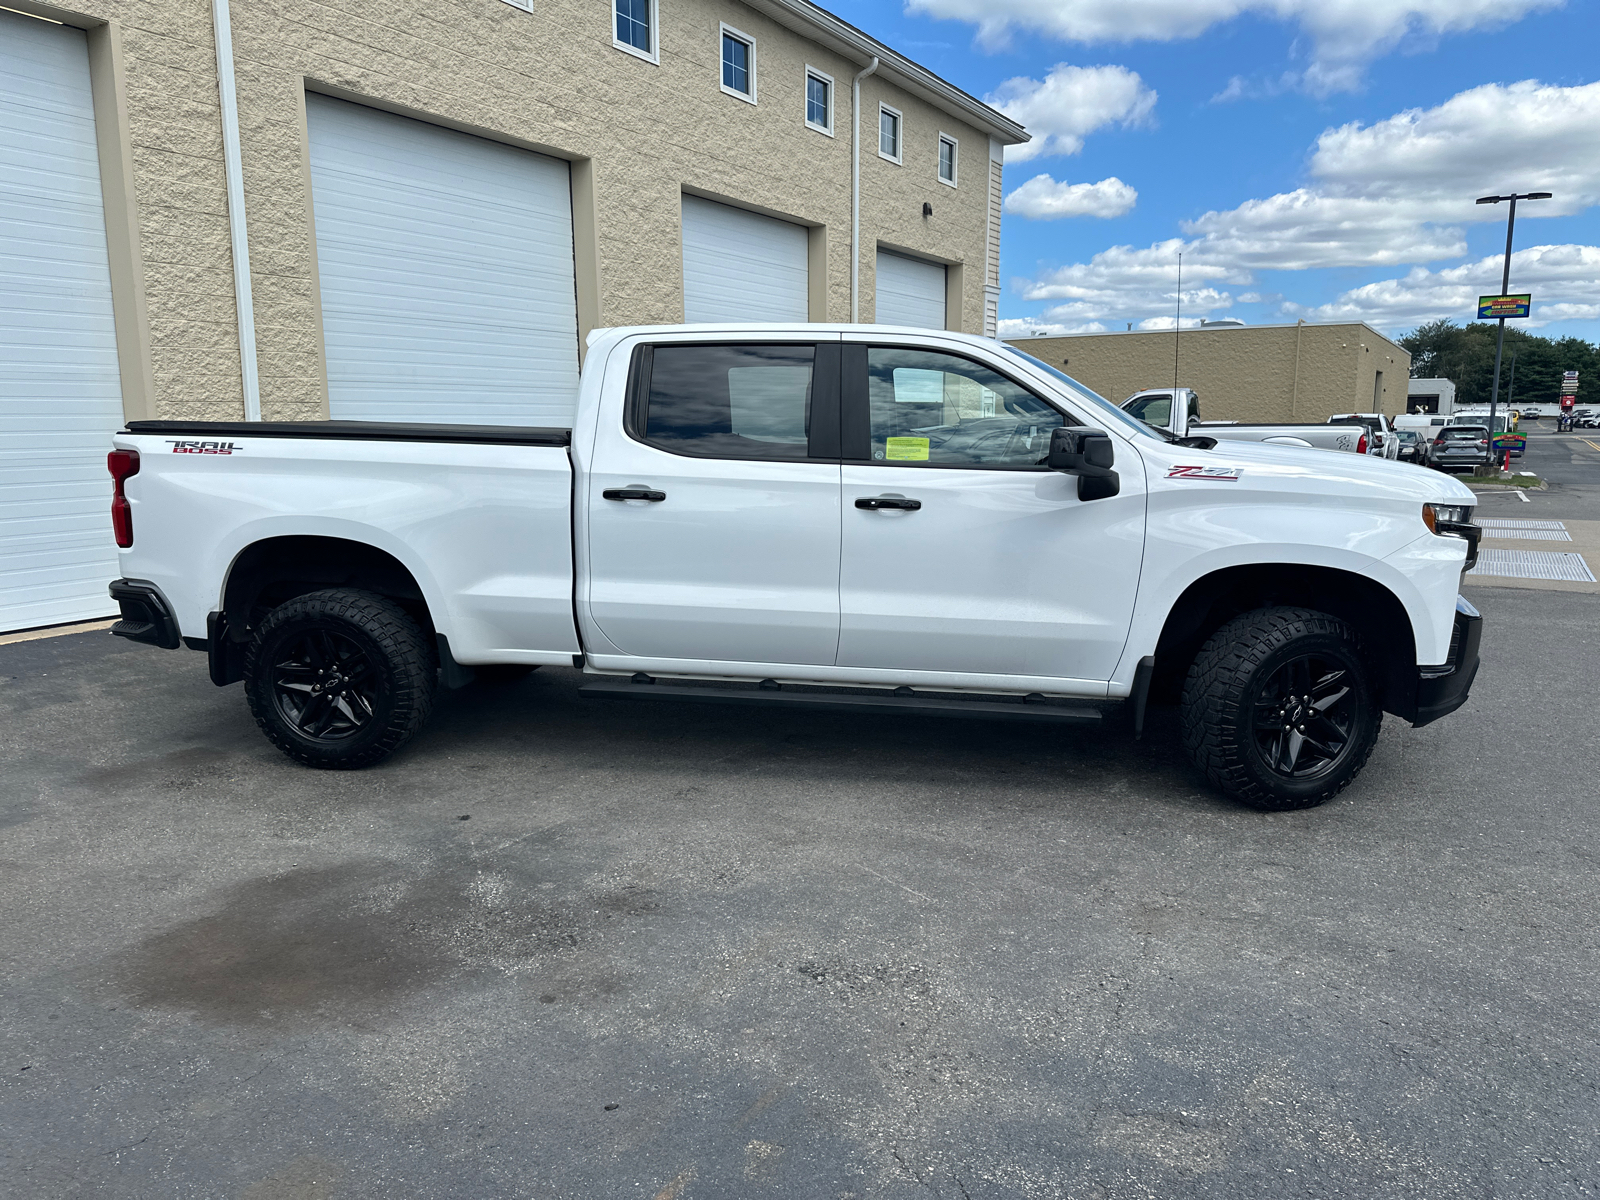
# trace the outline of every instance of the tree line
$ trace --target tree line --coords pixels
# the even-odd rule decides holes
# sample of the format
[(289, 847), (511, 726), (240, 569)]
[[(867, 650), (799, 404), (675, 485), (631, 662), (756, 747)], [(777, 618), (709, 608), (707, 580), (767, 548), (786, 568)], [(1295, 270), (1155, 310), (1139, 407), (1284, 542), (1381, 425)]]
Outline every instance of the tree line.
[[(1600, 346), (1572, 336), (1554, 339), (1523, 332), (1507, 324), (1502, 363), (1500, 401), (1559, 404), (1560, 384), (1564, 371), (1580, 371), (1579, 405), (1600, 400)], [(1496, 324), (1476, 321), (1462, 326), (1444, 318), (1421, 326), (1396, 340), (1410, 353), (1412, 378), (1447, 378), (1456, 384), (1456, 404), (1489, 403), (1493, 384)], [(1513, 354), (1515, 358), (1515, 379), (1510, 379)]]

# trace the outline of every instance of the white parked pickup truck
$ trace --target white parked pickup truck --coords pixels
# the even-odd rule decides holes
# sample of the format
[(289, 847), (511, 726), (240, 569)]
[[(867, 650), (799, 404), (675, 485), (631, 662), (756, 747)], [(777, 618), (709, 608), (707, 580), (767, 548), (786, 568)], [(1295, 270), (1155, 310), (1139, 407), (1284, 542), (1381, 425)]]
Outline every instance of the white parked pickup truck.
[(1147, 389), (1136, 393), (1121, 404), (1123, 411), (1153, 427), (1192, 444), (1216, 443), (1222, 441), (1250, 441), (1367, 454), (1371, 448), (1364, 430), (1345, 427), (1333, 428), (1326, 424), (1280, 423), (1210, 422), (1201, 420), (1198, 394), (1193, 389), (1180, 387), (1176, 389)]
[(113, 439), (113, 515), (124, 577), (112, 585), (124, 638), (207, 652), (215, 684), (241, 682), (263, 733), (293, 759), (317, 767), (360, 767), (384, 759), (419, 732), (437, 688), (552, 663), (580, 668), (586, 696), (679, 702), (716, 701), (1053, 722), (1090, 721), (1120, 711), (1140, 730), (1147, 701), (1181, 701), (1183, 743), (1213, 785), (1258, 808), (1305, 808), (1333, 796), (1362, 769), (1385, 711), (1421, 725), (1461, 706), (1477, 669), (1480, 620), (1456, 589), (1477, 547), (1472, 491), (1437, 472), (1249, 441), (1198, 448), (1152, 430), (1049, 366), (999, 342), (955, 333), (810, 324), (612, 328), (591, 338), (571, 429), (386, 424), (133, 422)]

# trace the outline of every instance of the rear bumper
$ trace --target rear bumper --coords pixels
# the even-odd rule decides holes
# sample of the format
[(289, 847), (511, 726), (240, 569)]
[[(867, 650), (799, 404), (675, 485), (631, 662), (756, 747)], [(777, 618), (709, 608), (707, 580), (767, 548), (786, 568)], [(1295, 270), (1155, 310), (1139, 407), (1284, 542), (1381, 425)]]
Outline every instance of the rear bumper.
[(1469, 602), (1458, 595), (1448, 661), (1444, 665), (1419, 667), (1415, 711), (1412, 724), (1418, 727), (1428, 724), (1457, 710), (1466, 702), (1479, 665), (1482, 617)]
[(180, 632), (169, 605), (156, 585), (143, 580), (117, 579), (109, 585), (110, 597), (119, 604), (120, 618), (109, 631), (114, 635), (166, 649), (176, 649), (180, 643)]

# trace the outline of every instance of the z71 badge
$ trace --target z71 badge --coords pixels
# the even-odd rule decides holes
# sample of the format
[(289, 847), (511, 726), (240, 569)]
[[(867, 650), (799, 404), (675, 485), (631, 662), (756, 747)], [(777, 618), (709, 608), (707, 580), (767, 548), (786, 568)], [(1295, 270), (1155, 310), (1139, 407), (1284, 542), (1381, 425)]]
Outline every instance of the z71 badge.
[(168, 443), (173, 447), (172, 453), (229, 455), (243, 449), (237, 443), (219, 441), (181, 440), (167, 439)]
[(1235, 467), (1177, 465), (1170, 468), (1166, 477), (1221, 481), (1236, 481), (1242, 476), (1242, 469)]

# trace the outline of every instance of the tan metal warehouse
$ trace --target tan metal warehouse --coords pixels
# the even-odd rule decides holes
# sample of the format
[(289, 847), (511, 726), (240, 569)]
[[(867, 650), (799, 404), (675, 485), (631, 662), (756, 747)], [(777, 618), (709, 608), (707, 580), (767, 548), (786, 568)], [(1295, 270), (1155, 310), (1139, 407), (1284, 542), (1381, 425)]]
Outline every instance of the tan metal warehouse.
[(1393, 414), (1405, 412), (1410, 356), (1401, 346), (1364, 323), (1315, 325), (1303, 322), (1293, 325), (1267, 326), (1216, 325), (1180, 331), (1122, 332), (1014, 339), (1016, 346), (1062, 369), (1117, 404), (1139, 390), (1172, 386), (1176, 351), (1178, 383), (1199, 393), (1203, 417), (1214, 420), (1319, 422), (1336, 413), (1359, 411)]
[(0, 381), (17, 400), (0, 411), (0, 631), (102, 614), (112, 569), (103, 456), (110, 432), (125, 418), (370, 419), (563, 424), (587, 333), (597, 326), (704, 319), (874, 320), (993, 332), (997, 312), (1001, 150), (1028, 137), (1019, 125), (806, 0), (399, 0), (273, 0), (69, 0), (71, 6), (8, 0), (0, 11), (0, 240)]

